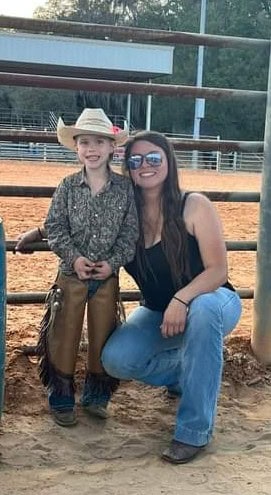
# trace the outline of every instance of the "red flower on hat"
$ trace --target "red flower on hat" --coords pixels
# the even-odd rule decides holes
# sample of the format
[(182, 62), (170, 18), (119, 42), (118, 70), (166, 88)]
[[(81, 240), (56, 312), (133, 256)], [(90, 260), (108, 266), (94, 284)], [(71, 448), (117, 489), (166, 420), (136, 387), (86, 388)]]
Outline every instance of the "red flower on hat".
[(114, 134), (117, 134), (123, 130), (119, 127), (114, 125), (113, 124), (112, 130)]

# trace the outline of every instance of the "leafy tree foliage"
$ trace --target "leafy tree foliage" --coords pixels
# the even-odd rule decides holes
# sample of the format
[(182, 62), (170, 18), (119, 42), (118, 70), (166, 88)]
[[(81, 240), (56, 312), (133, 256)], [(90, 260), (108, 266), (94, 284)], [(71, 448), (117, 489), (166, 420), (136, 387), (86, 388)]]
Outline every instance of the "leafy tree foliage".
[(79, 22), (98, 23), (114, 25), (119, 24), (133, 24), (135, 21), (135, 17), (137, 10), (141, 3), (136, 0), (53, 0), (47, 0), (44, 7), (37, 8), (34, 15), (39, 18), (70, 20)]
[[(47, 0), (45, 6), (36, 9), (35, 16), (39, 18), (69, 20), (82, 22), (137, 26), (147, 28), (195, 32), (199, 30), (201, 0)], [(268, 50), (256, 49), (226, 49), (204, 48), (204, 86), (266, 90), (269, 54)], [(270, 38), (271, 20), (271, 0), (208, 0), (207, 33), (225, 35), (258, 38)], [(263, 137), (265, 109), (265, 103), (207, 100), (206, 105), (206, 114), (201, 126), (203, 134), (220, 134), (222, 138), (235, 139), (259, 139)], [(110, 114), (126, 114), (126, 96), (119, 95), (78, 92), (58, 92), (35, 90), (35, 99), (33, 90), (22, 90), (4, 88), (0, 94), (0, 103), (10, 105), (27, 106), (34, 109), (62, 110), (66, 105), (79, 111), (85, 106), (101, 106)], [(167, 132), (176, 132), (191, 133), (193, 128), (194, 108), (194, 101), (190, 99), (182, 99), (153, 97), (152, 128)], [(166, 83), (194, 85), (196, 83), (197, 47), (177, 46), (174, 52), (174, 71), (172, 76), (159, 79), (154, 81)], [(134, 95), (132, 99), (132, 119), (137, 127), (143, 127), (145, 120), (145, 106), (146, 98)]]

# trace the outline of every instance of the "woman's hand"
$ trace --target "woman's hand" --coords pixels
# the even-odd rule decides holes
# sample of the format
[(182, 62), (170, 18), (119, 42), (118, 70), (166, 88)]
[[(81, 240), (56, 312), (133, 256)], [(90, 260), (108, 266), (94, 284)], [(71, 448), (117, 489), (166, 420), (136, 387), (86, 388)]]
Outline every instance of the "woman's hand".
[(172, 337), (179, 334), (184, 332), (186, 322), (187, 314), (187, 306), (180, 302), (175, 299), (172, 299), (169, 304), (164, 314), (163, 321), (161, 327), (161, 332), (164, 338)]
[(41, 241), (41, 233), (40, 229), (36, 228), (28, 231), (23, 234), (20, 234), (17, 239), (17, 243), (14, 249), (16, 253), (17, 252), (21, 252), (23, 253), (25, 252), (29, 252), (28, 245), (29, 243)]

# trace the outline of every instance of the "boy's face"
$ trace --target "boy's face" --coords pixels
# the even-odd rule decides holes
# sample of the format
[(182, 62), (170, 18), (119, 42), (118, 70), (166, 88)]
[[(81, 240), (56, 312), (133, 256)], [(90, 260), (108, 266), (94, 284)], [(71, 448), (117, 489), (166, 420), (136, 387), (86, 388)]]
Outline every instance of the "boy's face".
[(84, 135), (79, 135), (76, 139), (76, 148), (80, 162), (85, 166), (86, 170), (95, 170), (106, 167), (114, 148), (113, 141), (109, 138), (101, 136), (91, 135), (86, 134)]

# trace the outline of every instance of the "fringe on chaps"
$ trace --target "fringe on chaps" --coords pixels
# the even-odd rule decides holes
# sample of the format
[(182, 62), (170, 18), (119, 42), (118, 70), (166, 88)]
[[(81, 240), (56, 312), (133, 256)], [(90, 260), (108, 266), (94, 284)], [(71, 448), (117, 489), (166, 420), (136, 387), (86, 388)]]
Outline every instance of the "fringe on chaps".
[(86, 306), (88, 329), (88, 345), (84, 394), (87, 399), (92, 402), (98, 401), (101, 396), (108, 401), (118, 387), (119, 380), (106, 374), (102, 366), (100, 358), (103, 346), (115, 327), (123, 310), (119, 302), (119, 290), (118, 277), (113, 276), (103, 282), (94, 294), (88, 300), (88, 287), (86, 283), (81, 281), (76, 276), (67, 276), (59, 273), (55, 282), (47, 296), (45, 304), (45, 312), (40, 325), (39, 339), (36, 352), (39, 357), (39, 373), (41, 381), (45, 387), (60, 396), (70, 396), (75, 394), (74, 374), (81, 336), (85, 310)]

